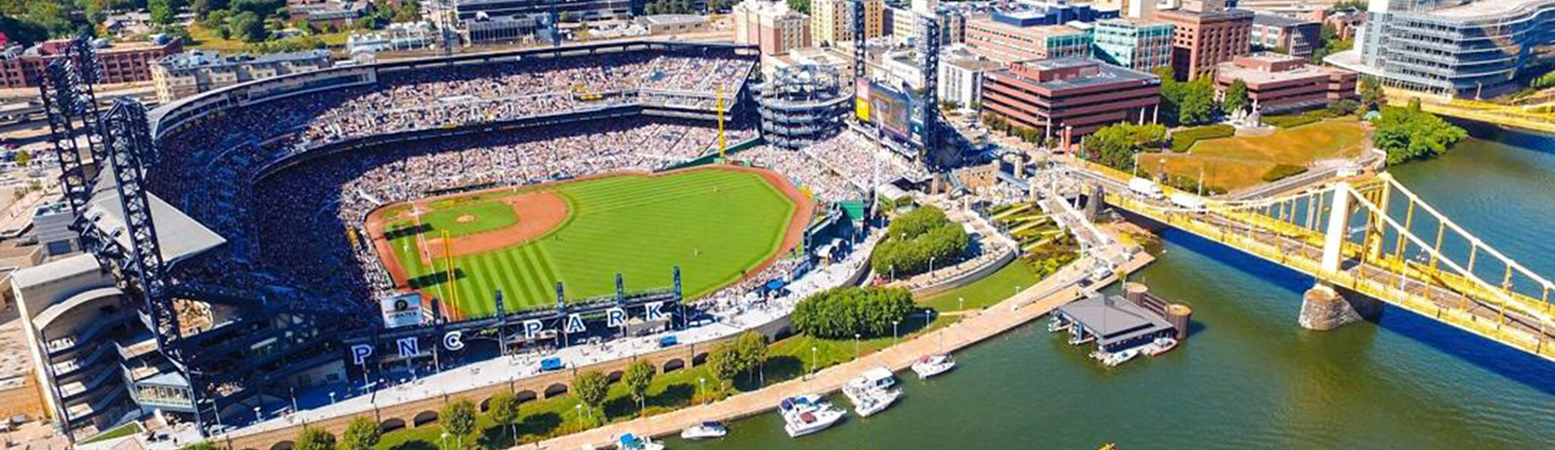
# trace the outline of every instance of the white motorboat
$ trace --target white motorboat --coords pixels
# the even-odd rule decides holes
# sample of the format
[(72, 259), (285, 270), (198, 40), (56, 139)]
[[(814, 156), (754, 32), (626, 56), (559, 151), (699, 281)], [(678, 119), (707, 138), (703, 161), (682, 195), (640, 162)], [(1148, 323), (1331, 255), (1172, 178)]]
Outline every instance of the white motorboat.
[(854, 399), (855, 413), (862, 418), (871, 416), (888, 408), (900, 398), (901, 394), (901, 389), (873, 389), (859, 395), (858, 398)]
[(1069, 329), (1073, 326), (1072, 322), (1065, 321), (1055, 318), (1051, 319), (1047, 328), (1049, 332), (1053, 332), (1055, 333), (1065, 331)]
[(850, 400), (854, 400), (853, 395), (857, 392), (866, 392), (874, 390), (885, 389), (889, 388), (895, 385), (896, 381), (894, 375), (890, 370), (883, 367), (880, 367), (868, 370), (859, 376), (849, 381), (843, 388), (844, 393), (848, 395)]
[(705, 421), (683, 430), (680, 435), (681, 439), (691, 440), (712, 439), (721, 438), (727, 435), (728, 431), (726, 427), (720, 422), (714, 421)]
[(845, 414), (842, 410), (835, 408), (829, 402), (820, 401), (818, 396), (811, 395), (786, 399), (780, 404), (780, 410), (786, 423), (784, 429), (790, 437), (798, 437), (821, 431), (833, 425), (842, 419)]
[(1140, 348), (1135, 347), (1108, 354), (1106, 356), (1102, 361), (1107, 367), (1114, 367), (1122, 364), (1136, 357), (1141, 353)]
[(937, 354), (924, 357), (912, 365), (911, 368), (921, 379), (926, 379), (949, 371), (954, 368), (956, 364), (953, 358), (947, 354)]
[(654, 442), (649, 438), (645, 436), (638, 436), (632, 433), (625, 433), (620, 436), (618, 448), (622, 450), (665, 450), (665, 446)]
[(1178, 339), (1167, 337), (1160, 337), (1155, 339), (1152, 343), (1147, 345), (1146, 353), (1153, 357), (1166, 353), (1174, 349), (1179, 343)]

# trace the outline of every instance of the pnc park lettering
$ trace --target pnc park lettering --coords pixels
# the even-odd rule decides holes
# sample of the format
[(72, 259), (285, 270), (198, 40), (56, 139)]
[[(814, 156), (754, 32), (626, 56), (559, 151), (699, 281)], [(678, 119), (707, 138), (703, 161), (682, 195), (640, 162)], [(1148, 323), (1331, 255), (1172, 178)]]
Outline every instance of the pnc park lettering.
[[(421, 355), (422, 344), (420, 336), (410, 336), (394, 339), (393, 346), (395, 353), (402, 358), (411, 358)], [(579, 334), (588, 332), (587, 323), (580, 314), (570, 314), (562, 318), (560, 328), (564, 334)], [(463, 329), (444, 333), (435, 345), (439, 344), (447, 351), (459, 351), (465, 348)], [(365, 365), (375, 352), (375, 344), (362, 343), (350, 346), (349, 352), (354, 365)], [(615, 307), (603, 311), (607, 328), (624, 328), (630, 317), (625, 308)], [(534, 340), (546, 331), (546, 321), (534, 319), (521, 322), (520, 329), (526, 339)], [(652, 302), (645, 304), (643, 319), (650, 322), (668, 319), (668, 314), (663, 310), (664, 302)]]

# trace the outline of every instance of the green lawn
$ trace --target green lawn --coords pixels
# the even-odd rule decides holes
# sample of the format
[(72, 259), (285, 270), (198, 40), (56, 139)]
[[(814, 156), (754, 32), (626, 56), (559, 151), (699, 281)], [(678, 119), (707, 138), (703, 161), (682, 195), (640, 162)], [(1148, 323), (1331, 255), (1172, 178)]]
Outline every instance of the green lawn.
[[(422, 224), (431, 226), (428, 232), (439, 235), (445, 230), (455, 237), (475, 234), (502, 229), (516, 224), (519, 219), (510, 206), (500, 201), (485, 201), (482, 202), (462, 204), (444, 209), (436, 209), (420, 218)], [(467, 216), (472, 220), (460, 222), (460, 218)]]
[(100, 433), (79, 443), (81, 445), (104, 441), (132, 435), (142, 431), (141, 427), (135, 422), (131, 422), (120, 426)]
[(1220, 138), (1199, 141), (1184, 154), (1152, 153), (1139, 155), (1142, 172), (1160, 173), (1163, 169), (1174, 175), (1198, 179), (1202, 170), (1206, 185), (1234, 190), (1260, 184), (1264, 175), (1278, 165), (1306, 166), (1315, 160), (1356, 157), (1365, 151), (1365, 130), (1353, 116), (1285, 129), (1281, 129), (1268, 136)]
[(957, 299), (964, 299), (964, 309), (975, 310), (990, 306), (1010, 297), (1019, 289), (1024, 289), (1034, 285), (1039, 281), (1023, 263), (1015, 261), (996, 272), (982, 279), (962, 287), (919, 300), (918, 304), (941, 311), (958, 311), (958, 304), (963, 304)]
[[(746, 270), (777, 254), (796, 205), (758, 174), (734, 170), (704, 169), (653, 177), (630, 175), (559, 184), (554, 190), (569, 203), (570, 215), (565, 223), (540, 240), (502, 250), (455, 258), (460, 311), (468, 318), (494, 313), (494, 291), (502, 288), (509, 310), (554, 304), (556, 282), (563, 282), (569, 300), (615, 293), (614, 275), (622, 273), (628, 291), (670, 287), (674, 266), (681, 266), (684, 292), (691, 299), (740, 279)], [(447, 298), (443, 262), (427, 268), (414, 254), (413, 236), (394, 240), (393, 247), (413, 279), (411, 283), (437, 297)]]

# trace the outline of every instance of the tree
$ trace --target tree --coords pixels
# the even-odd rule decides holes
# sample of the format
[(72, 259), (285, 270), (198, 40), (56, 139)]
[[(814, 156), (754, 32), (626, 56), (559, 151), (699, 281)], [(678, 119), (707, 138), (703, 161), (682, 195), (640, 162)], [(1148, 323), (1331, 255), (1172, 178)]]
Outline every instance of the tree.
[(294, 450), (335, 450), (336, 439), (334, 435), (322, 429), (309, 426), (305, 426), (299, 435), (293, 447)]
[(645, 407), (645, 401), (647, 397), (648, 391), (655, 376), (655, 367), (644, 360), (639, 360), (632, 363), (625, 372), (622, 379), (632, 397), (639, 404), (639, 415)]
[[(852, 338), (857, 335), (870, 336), (881, 336), (893, 331), (893, 325), (906, 319), (915, 309), (911, 292), (904, 288), (846, 287), (819, 292), (803, 299), (796, 305), (791, 317), (796, 328), (809, 335), (822, 338)], [(744, 367), (735, 365), (736, 373)]]
[(1374, 122), (1375, 129), (1373, 140), (1377, 147), (1387, 152), (1387, 161), (1390, 166), (1412, 160), (1433, 157), (1444, 153), (1458, 142), (1468, 137), (1467, 131), (1413, 105), (1409, 108), (1383, 107), (1381, 117)]
[(1360, 102), (1364, 112), (1375, 111), (1380, 109), (1384, 94), (1379, 80), (1372, 76), (1367, 75), (1361, 77), (1360, 88)]
[(257, 14), (247, 11), (243, 11), (231, 16), (228, 22), (228, 27), (231, 36), (235, 37), (245, 42), (259, 42), (265, 40), (267, 33), (262, 20)]
[(367, 417), (357, 417), (350, 422), (342, 435), (339, 450), (372, 450), (378, 443), (382, 436), (382, 432), (375, 421)]
[(13, 157), (14, 162), (18, 165), (25, 166), (29, 164), (32, 160), (32, 156), (30, 152), (26, 150), (18, 150)]
[(153, 23), (164, 25), (169, 25), (173, 23), (177, 12), (174, 4), (175, 0), (149, 0), (148, 6), (151, 19)]
[(1240, 79), (1235, 79), (1226, 91), (1222, 103), (1223, 109), (1229, 113), (1233, 113), (1245, 110), (1250, 104), (1249, 95), (1246, 83)]
[(1183, 88), (1180, 103), (1178, 107), (1178, 122), (1183, 125), (1194, 125), (1208, 123), (1213, 120), (1215, 110), (1214, 89), (1207, 77), (1202, 77), (1194, 81), (1182, 84)]
[(1144, 150), (1162, 146), (1166, 140), (1166, 127), (1159, 124), (1136, 125), (1125, 123), (1118, 123), (1101, 128), (1091, 135), (1086, 137), (1082, 145), (1083, 155), (1088, 159), (1099, 164), (1125, 171), (1131, 170), (1134, 166), (1135, 155)]
[(499, 426), (503, 426), (508, 433), (510, 437), (516, 441), (516, 427), (519, 421), (520, 410), (517, 398), (511, 393), (503, 392), (495, 395), (489, 400), (488, 410), (491, 418), (494, 423)]
[(181, 450), (221, 450), (218, 446), (208, 441), (201, 441), (184, 446)]
[(587, 371), (576, 376), (573, 382), (572, 390), (579, 401), (587, 407), (591, 415), (602, 405), (608, 392), (609, 381), (604, 375), (597, 371)]
[(765, 336), (758, 332), (752, 331), (746, 331), (739, 335), (733, 342), (736, 352), (740, 357), (742, 373), (748, 374), (758, 374), (768, 358), (768, 346)]
[(969, 242), (966, 233), (961, 225), (946, 218), (944, 211), (935, 207), (923, 207), (897, 217), (888, 228), (888, 238), (877, 246), (871, 257), (871, 266), (877, 275), (892, 277), (905, 277), (929, 271), (937, 261), (943, 267), (950, 264), (965, 254)]
[(467, 399), (460, 399), (443, 405), (439, 417), (445, 431), (456, 438), (456, 444), (458, 448), (463, 448), (463, 439), (473, 433), (476, 427), (475, 405)]

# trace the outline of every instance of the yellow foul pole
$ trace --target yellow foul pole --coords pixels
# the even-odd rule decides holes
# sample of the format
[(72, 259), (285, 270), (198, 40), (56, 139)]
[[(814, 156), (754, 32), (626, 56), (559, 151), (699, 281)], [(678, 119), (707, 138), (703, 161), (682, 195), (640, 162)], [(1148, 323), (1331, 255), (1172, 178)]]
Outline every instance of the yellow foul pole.
[(718, 140), (720, 161), (726, 161), (726, 143), (724, 129), (724, 112), (723, 85), (717, 86), (717, 104)]
[(455, 311), (458, 304), (458, 296), (456, 280), (456, 270), (451, 248), (451, 237), (448, 231), (444, 230), (442, 234), (445, 253), (445, 258), (448, 284), (450, 288), (450, 295), (448, 307), (448, 311)]

